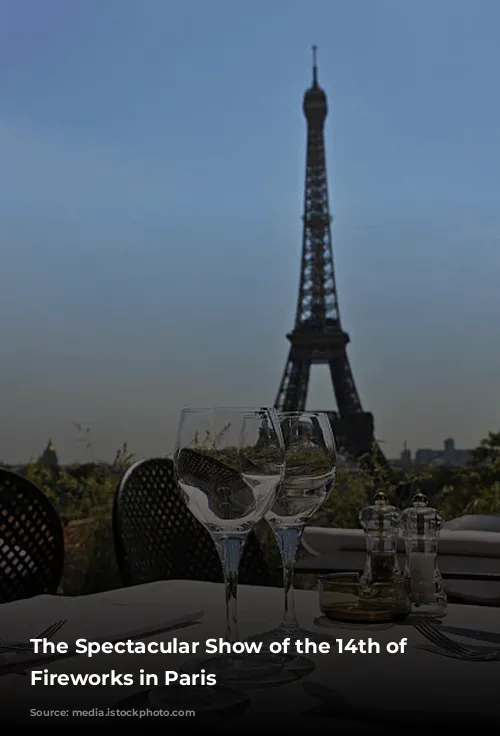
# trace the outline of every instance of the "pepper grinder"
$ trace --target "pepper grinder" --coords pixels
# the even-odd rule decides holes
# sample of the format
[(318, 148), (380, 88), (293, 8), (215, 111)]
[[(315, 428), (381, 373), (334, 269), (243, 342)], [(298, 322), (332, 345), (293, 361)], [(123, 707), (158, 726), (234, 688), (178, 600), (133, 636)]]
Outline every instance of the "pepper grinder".
[(365, 533), (366, 547), (366, 555), (364, 572), (361, 578), (361, 583), (369, 585), (373, 583), (389, 582), (396, 576), (400, 575), (400, 570), (397, 558), (397, 542), (399, 527), (400, 513), (395, 507), (389, 504), (387, 497), (383, 492), (378, 492), (375, 496), (373, 505), (363, 508), (359, 514), (359, 521)]
[(438, 542), (442, 519), (436, 509), (429, 507), (427, 498), (424, 494), (419, 492), (414, 497), (412, 506), (402, 512), (400, 522), (405, 542), (406, 554), (405, 577), (411, 587), (412, 613), (434, 617), (441, 617), (447, 614), (447, 598), (441, 574), (437, 562)]

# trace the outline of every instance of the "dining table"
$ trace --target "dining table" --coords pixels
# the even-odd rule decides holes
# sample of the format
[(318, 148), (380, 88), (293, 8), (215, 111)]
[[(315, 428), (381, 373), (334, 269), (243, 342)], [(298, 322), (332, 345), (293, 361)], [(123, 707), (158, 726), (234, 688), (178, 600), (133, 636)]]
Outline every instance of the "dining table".
[[(107, 722), (119, 710), (126, 719), (138, 717), (139, 710), (152, 711), (141, 717), (142, 725), (164, 718), (175, 719), (176, 727), (189, 729), (205, 723), (205, 714), (176, 715), (173, 708), (159, 716), (146, 686), (140, 684), (140, 674), (157, 674), (161, 683), (165, 671), (180, 672), (187, 655), (181, 654), (100, 653), (92, 657), (74, 652), (75, 641), (125, 641), (133, 631), (137, 640), (199, 642), (198, 656), (209, 657), (203, 650), (207, 639), (225, 639), (225, 597), (223, 584), (182, 580), (167, 580), (84, 596), (47, 595), (0, 605), (0, 629), (2, 642), (30, 640), (55, 621), (65, 621), (52, 642), (67, 642), (70, 652), (55, 659), (36, 661), (34, 653), (4, 652), (0, 657), (0, 720), (4, 723), (62, 722), (84, 725)], [(363, 725), (373, 733), (375, 728), (363, 711), (382, 713), (381, 731), (402, 730), (407, 713), (427, 712), (430, 720), (451, 717), (473, 722), (477, 715), (500, 723), (500, 662), (466, 661), (437, 654), (422, 648), (430, 643), (414, 626), (412, 618), (389, 625), (340, 624), (322, 620), (317, 591), (296, 590), (294, 599), (299, 624), (329, 644), (329, 653), (314, 653), (314, 645), (304, 656), (313, 671), (283, 684), (252, 683), (234, 686), (246, 694), (248, 701), (244, 711), (210, 715), (219, 730), (276, 721), (280, 727), (293, 731), (311, 724), (320, 731), (335, 728), (359, 731)], [(239, 586), (239, 641), (273, 630), (282, 620), (284, 601), (283, 589), (269, 587)], [(464, 605), (449, 605), (443, 625), (493, 634), (500, 642), (500, 619), (497, 609)], [(127, 673), (133, 676), (133, 685), (110, 686), (48, 685), (32, 681), (32, 671), (50, 674)], [(161, 633), (162, 624), (197, 613), (194, 624)], [(474, 647), (479, 642), (463, 637), (457, 640)], [(27, 657), (28, 664), (19, 670), (18, 657)], [(136, 636), (141, 626), (144, 634)]]

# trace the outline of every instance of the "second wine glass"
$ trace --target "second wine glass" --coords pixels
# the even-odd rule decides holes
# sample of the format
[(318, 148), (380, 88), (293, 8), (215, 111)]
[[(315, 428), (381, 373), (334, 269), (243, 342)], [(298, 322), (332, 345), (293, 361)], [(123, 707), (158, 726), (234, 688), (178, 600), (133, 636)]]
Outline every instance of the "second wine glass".
[(292, 641), (307, 638), (311, 641), (324, 641), (325, 637), (320, 637), (300, 627), (295, 611), (294, 584), (295, 561), (299, 545), (306, 523), (325, 502), (334, 486), (337, 456), (334, 437), (328, 416), (324, 413), (306, 412), (280, 412), (279, 418), (284, 439), (286, 468), (284, 479), (265, 518), (272, 530), (279, 547), (282, 560), (285, 601), (283, 618), (280, 627), (256, 638), (266, 645), (289, 637)]

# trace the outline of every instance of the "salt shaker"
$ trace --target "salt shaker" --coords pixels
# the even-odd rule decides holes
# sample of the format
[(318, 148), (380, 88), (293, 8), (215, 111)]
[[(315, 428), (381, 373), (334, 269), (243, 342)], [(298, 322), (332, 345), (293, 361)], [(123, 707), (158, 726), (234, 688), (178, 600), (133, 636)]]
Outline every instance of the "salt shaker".
[(442, 519), (436, 510), (428, 506), (427, 496), (419, 492), (413, 497), (413, 505), (402, 512), (400, 522), (406, 549), (405, 577), (410, 585), (413, 613), (435, 617), (445, 616), (447, 609), (447, 598), (441, 574), (437, 562), (438, 542)]
[(400, 573), (397, 557), (397, 541), (399, 529), (400, 513), (394, 506), (390, 505), (384, 493), (378, 492), (375, 496), (373, 505), (363, 508), (359, 514), (359, 521), (365, 533), (366, 547), (366, 555), (365, 566), (361, 581), (365, 584), (388, 582)]

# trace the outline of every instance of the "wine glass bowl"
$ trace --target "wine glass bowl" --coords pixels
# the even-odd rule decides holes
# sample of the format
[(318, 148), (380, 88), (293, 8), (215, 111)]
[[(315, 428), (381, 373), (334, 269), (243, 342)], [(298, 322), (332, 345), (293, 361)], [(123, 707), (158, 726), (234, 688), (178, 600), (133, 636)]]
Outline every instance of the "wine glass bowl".
[(334, 485), (336, 464), (336, 450), (333, 435), (328, 418), (325, 414), (291, 412), (279, 414), (284, 439), (286, 468), (283, 482), (277, 493), (273, 504), (265, 518), (273, 529), (279, 526), (299, 527), (304, 525), (327, 499)]
[(250, 531), (269, 509), (284, 472), (283, 443), (279, 427), (266, 409), (255, 410), (241, 409), (213, 409), (209, 410), (185, 410), (181, 419), (178, 442), (174, 456), (177, 479), (187, 506), (196, 518), (213, 534), (228, 532), (244, 533)]

